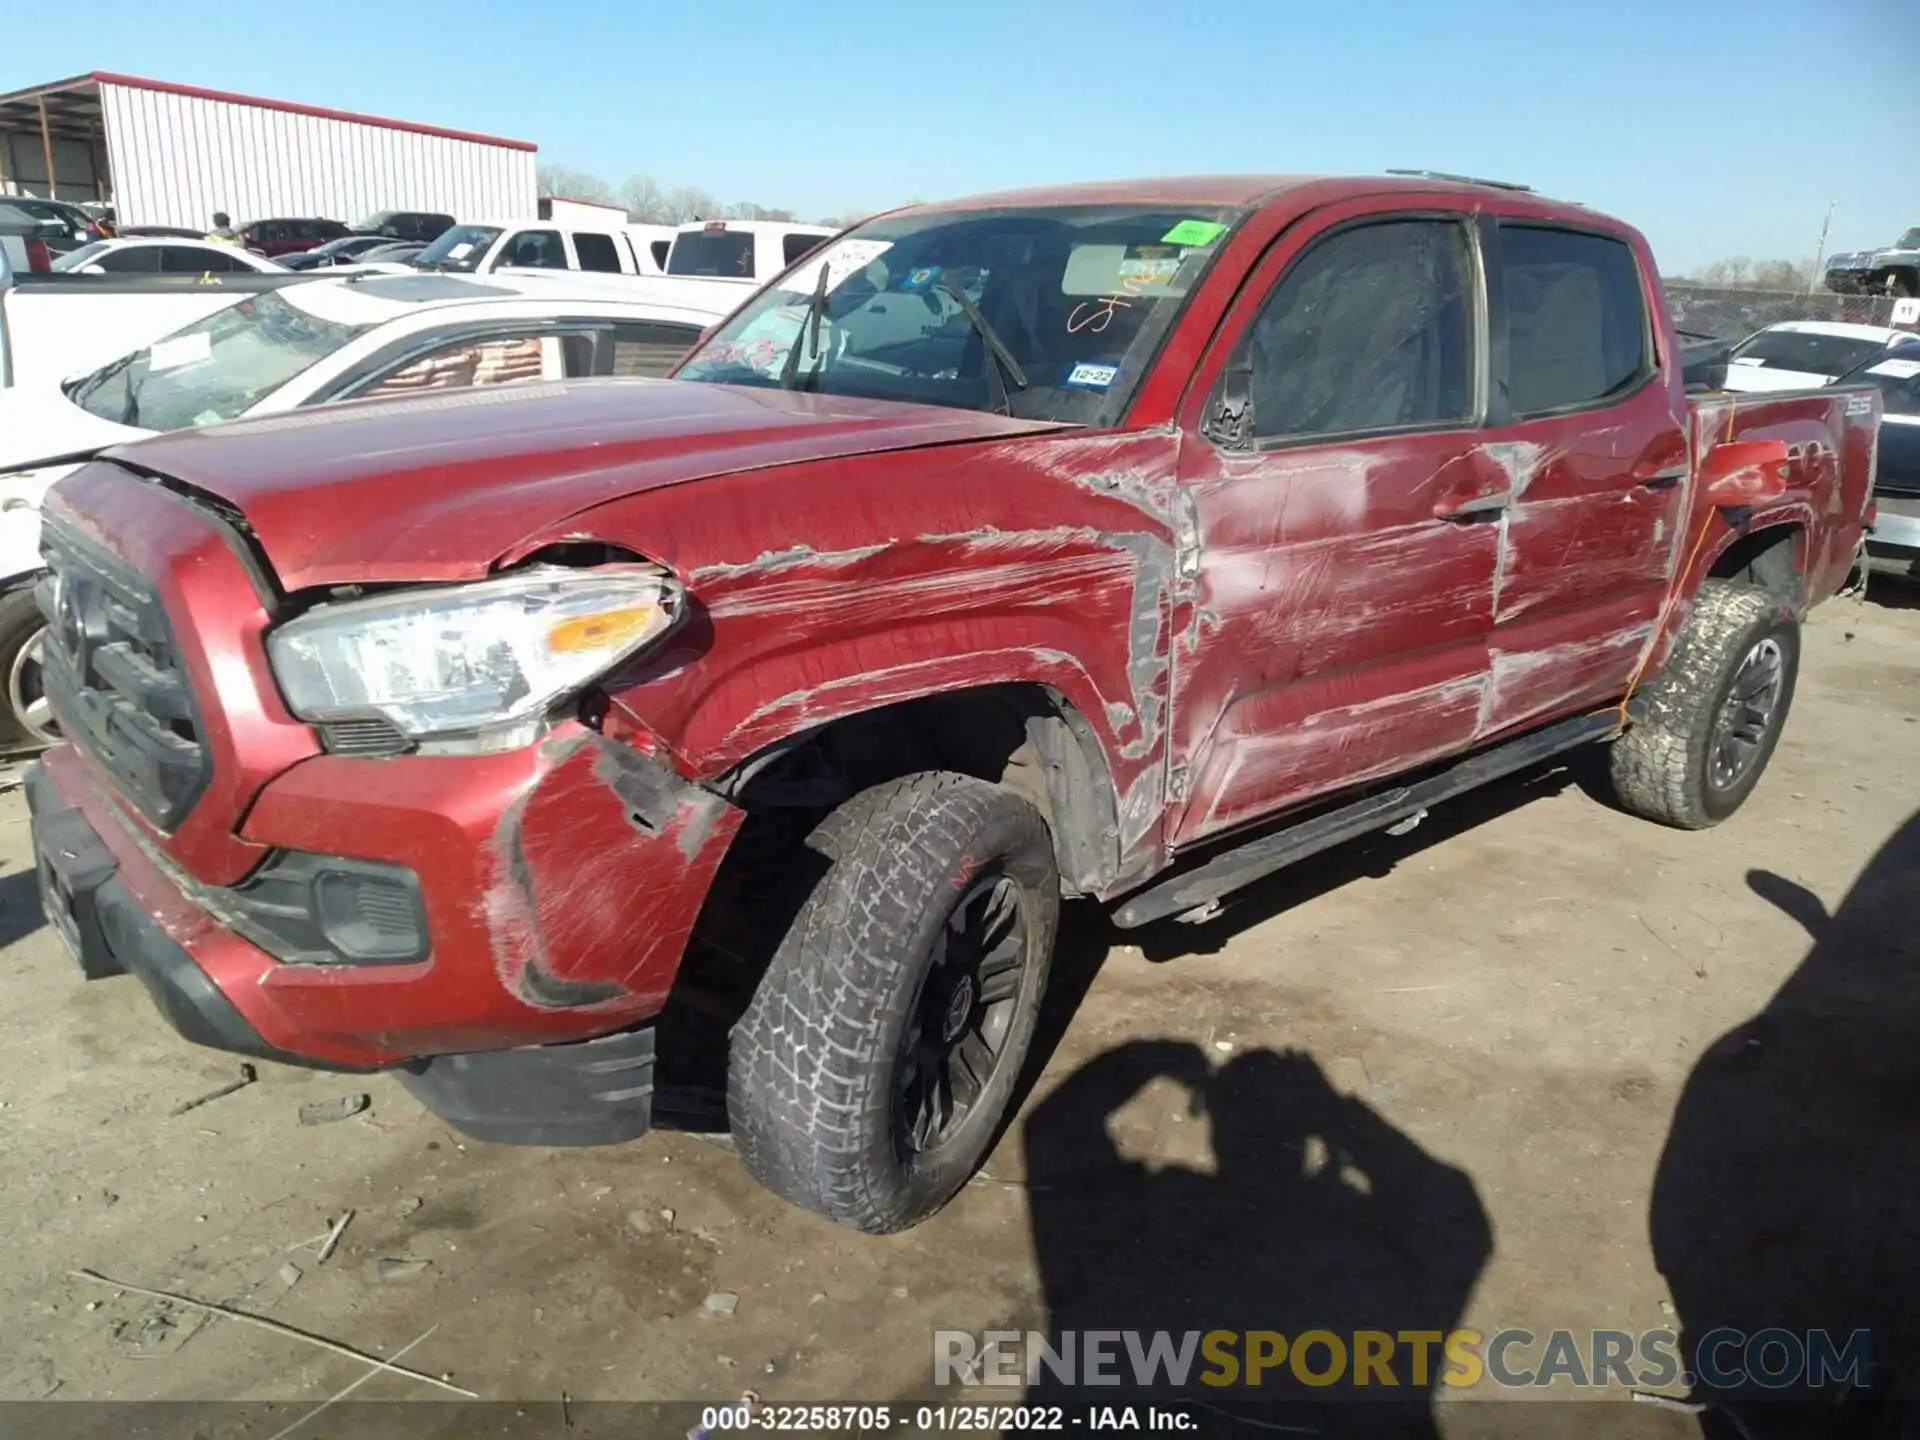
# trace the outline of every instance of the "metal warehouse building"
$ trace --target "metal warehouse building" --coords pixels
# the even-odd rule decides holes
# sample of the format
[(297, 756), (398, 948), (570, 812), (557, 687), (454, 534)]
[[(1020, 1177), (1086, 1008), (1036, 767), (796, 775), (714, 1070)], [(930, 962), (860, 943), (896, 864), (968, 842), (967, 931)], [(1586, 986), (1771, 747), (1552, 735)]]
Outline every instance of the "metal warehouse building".
[(352, 224), (381, 209), (426, 210), (468, 218), (536, 218), (535, 149), (532, 143), (100, 72), (0, 95), (0, 192), (113, 203), (119, 224), (205, 227), (216, 210), (228, 212), (236, 224), (259, 218), (317, 216)]

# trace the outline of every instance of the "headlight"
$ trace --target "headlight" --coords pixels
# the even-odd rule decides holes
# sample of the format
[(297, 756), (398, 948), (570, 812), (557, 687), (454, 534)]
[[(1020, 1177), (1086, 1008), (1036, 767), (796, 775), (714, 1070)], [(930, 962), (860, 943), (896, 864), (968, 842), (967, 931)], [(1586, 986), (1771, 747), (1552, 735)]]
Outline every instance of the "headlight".
[(268, 641), (272, 668), (292, 712), (316, 724), (378, 716), (413, 738), (468, 742), (458, 748), (497, 749), (527, 741), (551, 706), (669, 630), (680, 610), (682, 592), (671, 576), (657, 567), (635, 564), (580, 570), (544, 566), (494, 580), (321, 606), (277, 629)]

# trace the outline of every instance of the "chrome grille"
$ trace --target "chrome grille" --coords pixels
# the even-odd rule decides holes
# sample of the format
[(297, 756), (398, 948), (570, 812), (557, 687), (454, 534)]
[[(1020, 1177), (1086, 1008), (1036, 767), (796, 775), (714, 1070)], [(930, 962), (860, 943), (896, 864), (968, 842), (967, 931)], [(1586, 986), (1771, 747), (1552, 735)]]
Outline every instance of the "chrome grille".
[(36, 599), (48, 623), (43, 649), (43, 683), (65, 736), (93, 757), (149, 819), (170, 830), (187, 814), (204, 788), (209, 768), (198, 718), (171, 628), (154, 587), (117, 557), (52, 524), (44, 527), (42, 549), (49, 570), (36, 587)]

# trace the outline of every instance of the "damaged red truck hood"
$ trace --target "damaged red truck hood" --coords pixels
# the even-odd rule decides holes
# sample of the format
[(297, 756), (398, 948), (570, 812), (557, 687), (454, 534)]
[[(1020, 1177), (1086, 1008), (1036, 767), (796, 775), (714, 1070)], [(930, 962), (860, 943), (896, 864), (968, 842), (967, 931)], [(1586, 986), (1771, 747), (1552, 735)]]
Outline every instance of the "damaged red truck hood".
[(169, 434), (107, 452), (104, 458), (208, 492), (238, 508), (258, 538), (285, 589), (374, 581), (455, 580), (483, 575), (498, 558), (597, 504), (654, 488), (752, 468), (1044, 431), (1058, 426), (970, 411), (763, 389), (667, 381), (592, 381), (455, 392), (406, 400), (353, 403)]

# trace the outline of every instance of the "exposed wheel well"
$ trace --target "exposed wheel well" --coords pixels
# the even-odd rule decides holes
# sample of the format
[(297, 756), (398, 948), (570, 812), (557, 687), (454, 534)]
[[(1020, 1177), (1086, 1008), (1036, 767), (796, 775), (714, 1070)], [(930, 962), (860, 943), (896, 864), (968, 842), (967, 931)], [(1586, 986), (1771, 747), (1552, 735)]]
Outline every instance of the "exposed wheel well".
[(659, 1024), (659, 1096), (706, 1097), (672, 1123), (706, 1125), (698, 1116), (724, 1090), (729, 1039), (783, 937), (826, 869), (828, 857), (809, 839), (839, 805), (862, 790), (921, 770), (953, 770), (1000, 784), (1032, 803), (1048, 825), (1065, 894), (1093, 893), (1112, 877), (1118, 865), (1118, 807), (1103, 751), (1086, 720), (1063, 696), (1043, 685), (1006, 684), (946, 693), (843, 718), (774, 744), (710, 784), (748, 812), (717, 874)]
[(992, 781), (1027, 799), (1042, 814), (1052, 835), (1064, 890), (1069, 894), (1093, 892), (1117, 867), (1118, 822), (1114, 790), (1102, 749), (1083, 716), (1055, 690), (1036, 684), (1001, 684), (930, 696), (845, 717), (770, 746), (722, 779), (717, 787), (748, 811), (793, 808), (826, 811), (862, 789), (918, 771), (941, 768)]
[(1797, 603), (1801, 597), (1804, 572), (1802, 560), (1803, 529), (1796, 525), (1772, 526), (1743, 535), (1717, 557), (1709, 572), (1709, 578), (1734, 580), (1789, 597)]

